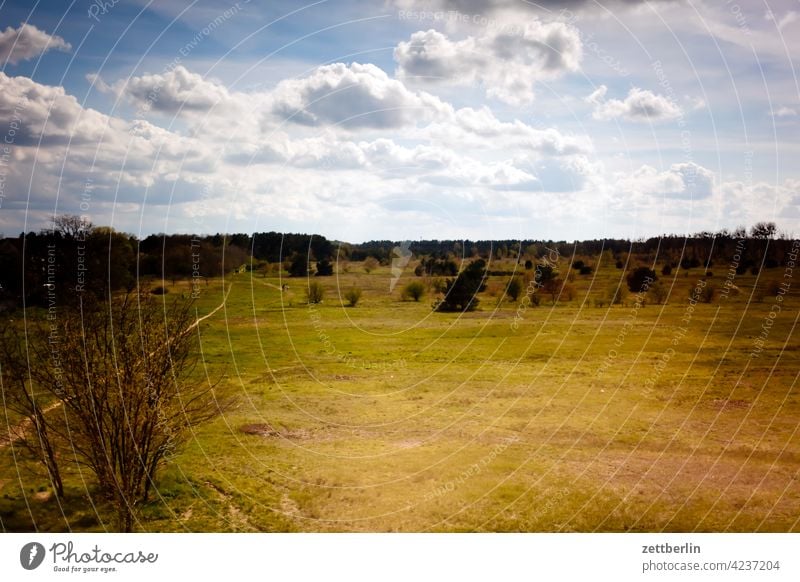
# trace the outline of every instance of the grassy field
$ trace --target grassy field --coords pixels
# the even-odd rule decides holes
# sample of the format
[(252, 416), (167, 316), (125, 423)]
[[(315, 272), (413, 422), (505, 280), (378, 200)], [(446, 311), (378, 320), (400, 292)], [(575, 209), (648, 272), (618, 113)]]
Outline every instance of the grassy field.
[[(554, 305), (548, 296), (538, 307), (500, 299), (506, 277), (493, 277), (477, 311), (461, 314), (432, 312), (432, 291), (419, 302), (401, 300), (400, 290), (413, 277), (413, 261), (390, 293), (392, 274), (388, 265), (366, 274), (358, 263), (332, 277), (317, 278), (327, 289), (320, 305), (306, 305), (303, 280), (240, 274), (209, 282), (197, 303), (199, 316), (212, 311), (232, 285), (225, 307), (200, 325), (203, 360), (211, 377), (222, 377), (220, 389), (237, 397), (236, 409), (201, 429), (161, 474), (158, 497), (144, 509), (137, 530), (146, 531), (800, 531), (800, 396), (796, 383), (800, 362), (796, 329), (800, 296), (791, 288), (774, 318), (776, 298), (765, 291), (770, 280), (783, 280), (783, 268), (735, 277), (740, 293), (691, 306), (688, 293), (706, 273), (698, 269), (659, 278), (671, 291), (668, 303), (639, 305), (633, 295), (622, 305), (599, 304), (608, 287), (625, 275), (612, 264), (600, 266), (594, 274), (573, 277), (574, 298)], [(3, 530), (96, 531), (112, 527), (110, 517), (78, 473), (69, 476), (67, 501), (61, 507), (48, 492), (46, 480), (10, 445), (0, 449), (0, 518)], [(356, 307), (344, 307), (340, 295), (355, 285), (365, 292)], [(171, 295), (189, 294), (188, 281), (168, 286)], [(751, 357), (766, 321), (768, 331), (761, 353)], [(707, 280), (721, 288), (724, 273)]]

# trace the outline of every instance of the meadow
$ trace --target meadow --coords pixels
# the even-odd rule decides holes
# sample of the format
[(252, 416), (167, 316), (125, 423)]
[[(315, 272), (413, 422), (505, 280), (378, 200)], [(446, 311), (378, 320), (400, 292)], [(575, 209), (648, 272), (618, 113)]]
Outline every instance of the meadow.
[[(229, 290), (224, 307), (198, 325), (202, 365), (196, 372), (220, 380), (217, 390), (236, 397), (235, 408), (198, 430), (160, 475), (157, 496), (142, 510), (136, 531), (346, 531), (350, 532), (557, 531), (800, 531), (800, 394), (796, 385), (800, 364), (796, 331), (799, 291), (791, 288), (779, 300), (768, 290), (770, 281), (783, 281), (783, 267), (736, 276), (736, 293), (716, 296), (708, 303), (690, 301), (689, 292), (703, 279), (721, 289), (726, 274), (706, 275), (705, 269), (677, 269), (658, 278), (670, 291), (665, 304), (631, 295), (618, 305), (603, 301), (609, 287), (624, 283), (625, 272), (602, 260), (591, 275), (570, 274), (572, 298), (543, 296), (538, 306), (502, 296), (508, 276), (492, 276), (475, 312), (441, 314), (430, 309), (435, 294), (428, 279), (415, 277), (413, 260), (396, 281), (389, 264), (366, 273), (361, 263), (338, 265), (334, 276), (314, 278), (326, 289), (323, 303), (308, 305), (303, 280), (280, 273), (239, 273), (206, 281), (196, 302), (198, 317), (213, 312)], [(4, 531), (103, 531), (114, 526), (80, 472), (68, 475), (66, 500), (62, 504), (49, 493), (47, 481), (11, 442), (0, 445), (0, 525)], [(401, 299), (402, 288), (414, 279), (430, 287), (420, 302)], [(166, 282), (167, 298), (191, 294), (191, 281)], [(355, 286), (364, 292), (356, 306), (348, 306), (342, 296)], [(561, 258), (557, 269), (570, 273), (569, 260)], [(512, 261), (493, 268), (522, 269)], [(6, 413), (3, 423), (18, 421)]]

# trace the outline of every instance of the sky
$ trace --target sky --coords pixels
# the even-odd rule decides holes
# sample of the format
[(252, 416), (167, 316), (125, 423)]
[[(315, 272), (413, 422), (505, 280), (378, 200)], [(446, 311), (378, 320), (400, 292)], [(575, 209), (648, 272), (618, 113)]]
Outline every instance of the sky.
[(800, 235), (800, 85), (795, 64), (800, 54), (800, 5), (796, 1), (720, 0), (601, 1), (437, 0), (318, 1), (258, 0), (144, 0), (0, 1), (0, 233), (8, 237), (49, 227), (55, 215), (70, 214), (141, 237), (154, 233), (305, 232), (354, 243), (370, 240), (461, 239), (575, 240), (680, 235), (773, 221), (784, 234)]

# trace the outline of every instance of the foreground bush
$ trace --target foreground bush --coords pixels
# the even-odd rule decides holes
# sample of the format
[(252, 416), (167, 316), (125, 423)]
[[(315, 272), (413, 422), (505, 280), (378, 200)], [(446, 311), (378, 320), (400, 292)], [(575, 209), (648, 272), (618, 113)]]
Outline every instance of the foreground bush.
[(0, 333), (0, 364), (5, 406), (26, 420), (15, 428), (17, 443), (34, 455), (44, 468), (57, 497), (64, 497), (62, 474), (77, 467), (94, 478), (98, 496), (113, 507), (119, 531), (132, 531), (140, 505), (147, 501), (162, 466), (193, 433), (193, 427), (220, 414), (222, 404), (207, 379), (188, 380), (198, 359), (195, 312), (190, 301), (169, 301), (133, 291), (108, 303), (87, 301), (79, 308), (60, 308), (54, 321), (32, 320), (24, 335), (13, 326)]

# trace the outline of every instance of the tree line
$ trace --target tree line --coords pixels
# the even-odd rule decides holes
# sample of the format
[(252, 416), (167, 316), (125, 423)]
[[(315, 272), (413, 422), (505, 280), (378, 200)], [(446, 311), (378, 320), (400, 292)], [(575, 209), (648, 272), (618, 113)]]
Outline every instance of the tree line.
[[(84, 224), (76, 216), (60, 216), (55, 219), (52, 228), (0, 240), (0, 310), (23, 305), (45, 307), (56, 295), (61, 303), (74, 301), (78, 295), (89, 294), (102, 299), (117, 291), (133, 289), (139, 280), (148, 278), (174, 281), (191, 277), (210, 278), (242, 269), (270, 272), (282, 270), (295, 277), (333, 275), (335, 263), (343, 261), (371, 261), (377, 265), (391, 265), (400, 241), (379, 240), (356, 244), (329, 240), (322, 235), (269, 232), (249, 234), (219, 234), (201, 236), (186, 234), (154, 234), (141, 239), (107, 227)], [(479, 259), (487, 261), (513, 259), (526, 267), (552, 252), (564, 257), (610, 255), (621, 267), (632, 254), (646, 262), (648, 258), (678, 268), (710, 267), (739, 253), (738, 272), (785, 265), (792, 242), (787, 236), (778, 233), (774, 223), (757, 223), (749, 231), (742, 227), (731, 231), (701, 232), (690, 236), (668, 235), (633, 241), (625, 239), (601, 239), (576, 242), (521, 240), (413, 240), (406, 246), (420, 261), (417, 275), (454, 276), (468, 262)]]

